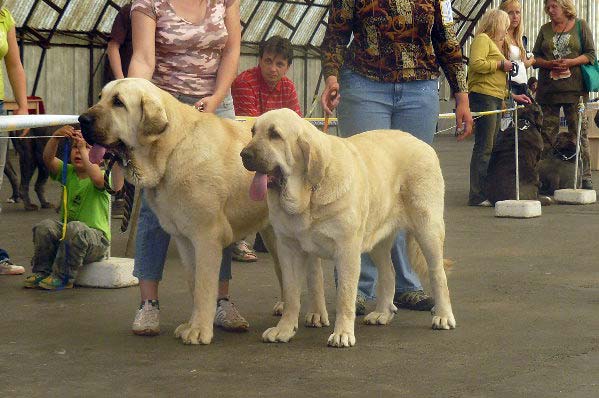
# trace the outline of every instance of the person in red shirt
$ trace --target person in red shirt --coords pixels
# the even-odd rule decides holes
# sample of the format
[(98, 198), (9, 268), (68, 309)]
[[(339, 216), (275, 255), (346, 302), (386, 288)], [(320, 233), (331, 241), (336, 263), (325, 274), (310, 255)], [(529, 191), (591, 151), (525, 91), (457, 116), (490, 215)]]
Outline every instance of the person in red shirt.
[(296, 90), (294, 84), (286, 75), (292, 63), (293, 57), (293, 49), (290, 41), (280, 36), (273, 36), (261, 44), (259, 51), (259, 61), (258, 65), (239, 74), (232, 84), (232, 94), (236, 116), (248, 116), (257, 117), (270, 110), (284, 108), (289, 108), (302, 116)]
[[(293, 51), (291, 43), (288, 39), (276, 35), (271, 37), (260, 45), (258, 66), (247, 70), (238, 75), (231, 87), (234, 106), (236, 116), (244, 116), (257, 117), (270, 110), (284, 108), (289, 108), (302, 116), (297, 94), (294, 84), (286, 75), (292, 63), (293, 57)], [(257, 261), (257, 256), (244, 240), (236, 243), (233, 250), (233, 259), (239, 261)], [(253, 249), (260, 252), (267, 252), (260, 235), (256, 234)]]

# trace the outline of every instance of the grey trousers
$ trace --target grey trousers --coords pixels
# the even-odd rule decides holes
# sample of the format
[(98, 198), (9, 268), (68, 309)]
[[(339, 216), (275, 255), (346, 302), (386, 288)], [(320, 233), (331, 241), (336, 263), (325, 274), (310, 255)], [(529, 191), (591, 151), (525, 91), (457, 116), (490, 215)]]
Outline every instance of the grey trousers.
[(56, 220), (46, 219), (33, 227), (34, 256), (31, 261), (32, 272), (47, 275), (51, 273), (60, 278), (66, 280), (75, 278), (80, 267), (85, 264), (101, 260), (105, 255), (109, 246), (109, 242), (102, 232), (78, 221), (67, 222), (66, 240), (61, 241), (63, 223)]

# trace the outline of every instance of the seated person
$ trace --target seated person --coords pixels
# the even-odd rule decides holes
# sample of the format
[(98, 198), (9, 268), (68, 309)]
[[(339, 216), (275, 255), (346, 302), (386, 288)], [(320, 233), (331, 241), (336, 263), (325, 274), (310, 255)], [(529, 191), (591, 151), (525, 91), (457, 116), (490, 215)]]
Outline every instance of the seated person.
[[(78, 271), (82, 265), (101, 260), (105, 255), (109, 246), (110, 234), (108, 217), (110, 200), (110, 195), (104, 188), (104, 173), (99, 166), (90, 162), (89, 155), (89, 147), (79, 131), (69, 125), (56, 130), (44, 149), (43, 159), (54, 180), (61, 181), (63, 173), (63, 161), (56, 157), (57, 147), (65, 138), (71, 140), (70, 163), (66, 171), (66, 210), (62, 201), (60, 221), (49, 219), (42, 221), (33, 228), (34, 254), (32, 261), (32, 274), (25, 279), (24, 287), (29, 288), (38, 287), (49, 290), (57, 290), (72, 287)], [(116, 163), (113, 170), (114, 191), (120, 190), (124, 181), (122, 172)], [(65, 210), (67, 214), (66, 234), (63, 241), (63, 218)]]
[[(286, 75), (292, 63), (293, 57), (293, 49), (290, 41), (280, 36), (274, 35), (260, 45), (258, 66), (247, 70), (238, 75), (231, 87), (236, 116), (246, 116), (257, 117), (270, 110), (284, 108), (292, 109), (302, 117), (296, 90), (294, 84)], [(233, 258), (238, 261), (243, 261), (244, 257), (255, 258), (255, 253), (251, 251), (245, 241), (240, 241), (235, 244)], [(267, 251), (259, 234), (256, 234), (254, 250), (262, 252)]]

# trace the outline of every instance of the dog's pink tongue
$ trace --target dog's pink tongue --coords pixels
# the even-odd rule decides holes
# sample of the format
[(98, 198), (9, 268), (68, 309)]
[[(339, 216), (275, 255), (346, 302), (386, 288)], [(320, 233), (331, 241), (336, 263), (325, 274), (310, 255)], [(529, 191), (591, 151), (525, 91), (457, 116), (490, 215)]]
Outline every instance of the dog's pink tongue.
[(91, 163), (95, 164), (99, 164), (102, 160), (107, 149), (97, 144), (94, 144), (90, 150), (89, 153), (89, 158)]
[(266, 195), (268, 178), (266, 174), (261, 174), (263, 173), (256, 172), (250, 187), (250, 191), (249, 194), (251, 199), (255, 201), (260, 201), (264, 200)]

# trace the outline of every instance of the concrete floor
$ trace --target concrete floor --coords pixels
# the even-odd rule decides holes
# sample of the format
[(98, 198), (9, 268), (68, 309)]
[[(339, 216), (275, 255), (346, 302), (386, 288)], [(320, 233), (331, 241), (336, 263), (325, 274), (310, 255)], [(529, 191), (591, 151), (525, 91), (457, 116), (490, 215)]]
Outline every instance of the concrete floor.
[[(448, 280), (458, 327), (452, 331), (431, 331), (428, 313), (400, 310), (389, 327), (356, 325), (357, 346), (351, 349), (334, 349), (325, 347), (331, 328), (317, 329), (300, 328), (290, 344), (262, 344), (260, 335), (277, 321), (269, 312), (279, 292), (269, 256), (260, 254), (260, 261), (252, 264), (234, 263), (232, 296), (252, 326), (248, 334), (231, 334), (217, 330), (211, 346), (185, 346), (173, 337), (173, 330), (188, 317), (191, 305), (176, 251), (170, 252), (161, 289), (161, 335), (153, 338), (135, 337), (129, 328), (139, 300), (138, 288), (111, 290), (80, 288), (54, 293), (21, 289), (22, 277), (0, 277), (0, 397), (75, 396), (109, 396), (290, 397), (369, 396), (392, 397), (599, 397), (599, 293), (598, 250), (594, 241), (599, 234), (599, 205), (545, 207), (541, 218), (524, 220), (494, 218), (493, 208), (467, 208), (468, 167), (472, 142), (457, 144), (451, 137), (440, 137), (436, 141), (446, 180), (446, 256), (457, 262)], [(9, 194), (6, 182), (0, 195), (2, 202), (0, 247), (7, 249), (16, 263), (28, 265), (32, 253), (31, 226), (43, 218), (57, 216), (50, 210), (26, 213), (20, 206), (4, 203)], [(334, 320), (332, 267), (325, 268), (328, 308)], [(118, 234), (115, 222), (113, 255), (122, 257), (127, 236)], [(50, 182), (52, 196), (56, 202), (59, 191), (55, 182)]]

